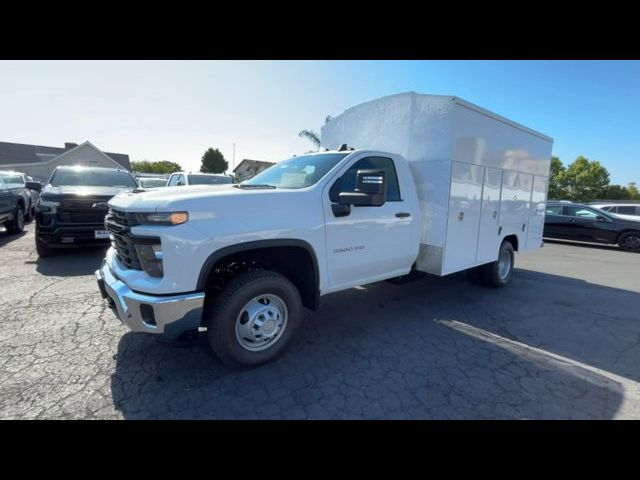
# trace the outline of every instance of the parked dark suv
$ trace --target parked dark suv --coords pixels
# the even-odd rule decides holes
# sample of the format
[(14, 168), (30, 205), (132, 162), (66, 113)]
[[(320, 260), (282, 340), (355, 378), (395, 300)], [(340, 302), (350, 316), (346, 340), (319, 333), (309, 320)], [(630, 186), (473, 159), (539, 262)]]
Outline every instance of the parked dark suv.
[(97, 245), (107, 245), (110, 241), (109, 234), (105, 229), (104, 222), (108, 209), (107, 202), (116, 194), (137, 189), (137, 182), (127, 170), (92, 167), (60, 166), (53, 173), (48, 183), (43, 189), (36, 208), (36, 248), (39, 256), (48, 256), (53, 249)]
[(550, 238), (612, 244), (617, 244), (625, 250), (640, 252), (640, 221), (626, 220), (588, 205), (560, 202), (547, 202), (543, 237)]

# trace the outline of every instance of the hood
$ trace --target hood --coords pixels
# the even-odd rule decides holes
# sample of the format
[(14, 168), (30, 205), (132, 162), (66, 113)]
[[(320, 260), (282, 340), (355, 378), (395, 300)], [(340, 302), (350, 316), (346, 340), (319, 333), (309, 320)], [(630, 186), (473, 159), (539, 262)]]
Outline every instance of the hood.
[(206, 185), (171, 187), (161, 187), (151, 190), (140, 192), (140, 191), (125, 193), (115, 197), (108, 203), (113, 207), (127, 211), (145, 212), (152, 211), (167, 211), (179, 208), (188, 210), (190, 206), (199, 203), (199, 201), (220, 198), (241, 197), (270, 194), (277, 192), (283, 192), (283, 190), (265, 189), (241, 189), (230, 185)]
[(112, 197), (121, 193), (131, 191), (133, 187), (110, 187), (88, 186), (53, 186), (49, 184), (42, 189), (42, 195), (61, 196), (69, 196), (80, 197), (84, 196), (91, 197)]

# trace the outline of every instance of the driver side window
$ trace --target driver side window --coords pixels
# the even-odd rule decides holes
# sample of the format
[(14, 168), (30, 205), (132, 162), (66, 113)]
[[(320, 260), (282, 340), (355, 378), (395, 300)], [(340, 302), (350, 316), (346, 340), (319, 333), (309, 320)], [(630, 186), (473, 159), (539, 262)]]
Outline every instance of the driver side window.
[(330, 188), (329, 195), (331, 202), (337, 203), (339, 193), (344, 192), (354, 192), (356, 185), (356, 176), (358, 170), (369, 169), (377, 169), (384, 170), (386, 174), (387, 201), (402, 201), (396, 172), (394, 164), (390, 158), (382, 157), (367, 157), (357, 161), (339, 178), (338, 178)]

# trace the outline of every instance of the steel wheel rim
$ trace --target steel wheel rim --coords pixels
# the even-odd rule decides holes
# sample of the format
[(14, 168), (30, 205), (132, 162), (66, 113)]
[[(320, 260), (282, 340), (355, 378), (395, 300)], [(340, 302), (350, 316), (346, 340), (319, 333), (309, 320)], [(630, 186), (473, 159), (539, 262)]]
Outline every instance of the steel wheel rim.
[(287, 325), (288, 311), (285, 303), (278, 295), (268, 293), (256, 296), (243, 306), (236, 318), (235, 327), (236, 338), (241, 347), (248, 351), (257, 352), (263, 351), (276, 344), (283, 334)]
[(498, 273), (501, 280), (506, 279), (509, 273), (511, 266), (511, 254), (507, 251), (503, 251), (500, 257), (498, 265)]

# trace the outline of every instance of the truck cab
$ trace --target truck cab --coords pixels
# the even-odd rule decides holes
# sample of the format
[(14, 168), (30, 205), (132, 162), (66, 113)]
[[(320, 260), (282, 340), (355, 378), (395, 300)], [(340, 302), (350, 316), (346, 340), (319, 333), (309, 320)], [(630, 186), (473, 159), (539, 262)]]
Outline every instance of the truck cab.
[[(110, 200), (106, 226), (112, 237), (112, 245), (97, 275), (101, 290), (114, 306), (120, 318), (133, 330), (161, 334), (166, 338), (177, 338), (202, 326), (217, 331), (213, 325), (222, 306), (234, 301), (232, 316), (247, 314), (250, 331), (237, 335), (244, 351), (232, 347), (230, 354), (220, 342), (228, 342), (229, 331), (212, 335), (212, 342), (219, 355), (230, 363), (252, 364), (272, 357), (266, 348), (283, 325), (254, 327), (265, 320), (262, 305), (277, 305), (270, 313), (287, 322), (289, 331), (294, 332), (302, 306), (316, 310), (321, 295), (409, 273), (417, 257), (421, 226), (416, 188), (406, 160), (399, 155), (382, 151), (344, 150), (326, 151), (292, 157), (239, 185), (213, 190), (204, 186), (186, 187), (177, 193), (154, 191), (119, 195)], [(257, 278), (251, 283), (272, 285), (277, 295), (244, 299), (246, 305), (236, 305), (235, 295), (225, 295), (247, 279)]]

